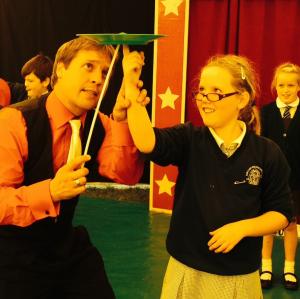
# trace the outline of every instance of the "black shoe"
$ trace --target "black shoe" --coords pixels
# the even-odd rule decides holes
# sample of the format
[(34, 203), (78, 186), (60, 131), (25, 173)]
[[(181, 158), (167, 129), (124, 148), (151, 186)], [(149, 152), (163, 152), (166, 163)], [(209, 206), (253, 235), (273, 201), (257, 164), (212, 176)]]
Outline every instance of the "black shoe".
[[(283, 284), (286, 289), (291, 290), (298, 290), (298, 277), (293, 273), (288, 272), (283, 274)], [(286, 280), (286, 275), (291, 275), (297, 280), (294, 282)]]
[(259, 274), (261, 275), (265, 273), (267, 273), (271, 275), (271, 279), (269, 280), (264, 279), (260, 278), (261, 286), (264, 289), (268, 289), (272, 288), (273, 284), (273, 273), (269, 271), (263, 271)]

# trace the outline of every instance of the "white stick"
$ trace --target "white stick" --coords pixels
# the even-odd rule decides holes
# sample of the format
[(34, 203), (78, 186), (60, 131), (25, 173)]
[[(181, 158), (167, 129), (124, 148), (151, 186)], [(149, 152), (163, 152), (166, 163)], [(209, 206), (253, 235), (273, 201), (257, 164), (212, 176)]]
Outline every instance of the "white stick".
[(86, 144), (85, 149), (83, 154), (85, 155), (87, 154), (90, 142), (94, 127), (96, 119), (98, 116), (100, 106), (106, 91), (111, 75), (113, 67), (115, 63), (116, 59), (120, 46), (121, 45), (117, 45), (117, 46), (114, 53), (109, 69), (102, 88), (94, 114), (89, 133)]

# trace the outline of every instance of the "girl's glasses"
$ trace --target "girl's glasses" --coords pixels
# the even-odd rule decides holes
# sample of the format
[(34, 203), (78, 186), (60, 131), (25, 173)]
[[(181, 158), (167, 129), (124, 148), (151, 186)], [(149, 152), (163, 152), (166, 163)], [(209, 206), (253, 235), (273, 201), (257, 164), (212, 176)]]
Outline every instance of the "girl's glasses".
[(239, 94), (239, 92), (237, 91), (225, 94), (213, 93), (209, 93), (205, 94), (197, 91), (193, 95), (193, 99), (197, 101), (203, 101), (206, 96), (207, 101), (212, 102), (216, 102), (224, 99), (230, 96), (237, 94)]

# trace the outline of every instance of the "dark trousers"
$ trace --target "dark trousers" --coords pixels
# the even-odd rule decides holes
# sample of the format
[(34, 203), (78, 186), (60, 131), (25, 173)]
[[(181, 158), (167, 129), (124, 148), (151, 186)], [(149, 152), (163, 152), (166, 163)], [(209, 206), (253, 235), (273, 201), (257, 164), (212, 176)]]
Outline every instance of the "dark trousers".
[(86, 254), (75, 262), (61, 267), (56, 267), (55, 271), (43, 271), (40, 273), (35, 273), (33, 276), (31, 272), (20, 274), (25, 279), (4, 280), (0, 278), (0, 298), (3, 299), (115, 299), (115, 296), (106, 274), (102, 257), (95, 247)]

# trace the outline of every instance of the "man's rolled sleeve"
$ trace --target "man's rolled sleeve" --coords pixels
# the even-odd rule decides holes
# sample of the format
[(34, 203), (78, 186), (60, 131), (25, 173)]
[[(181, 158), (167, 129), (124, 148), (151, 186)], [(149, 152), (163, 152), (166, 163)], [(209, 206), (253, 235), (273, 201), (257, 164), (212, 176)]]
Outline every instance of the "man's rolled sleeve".
[(124, 122), (117, 122), (102, 114), (100, 115), (105, 131), (105, 137), (98, 155), (99, 169), (100, 174), (113, 180), (118, 183), (127, 184), (136, 184), (140, 179), (143, 173), (144, 162), (140, 153), (135, 146), (129, 131), (128, 124)]

